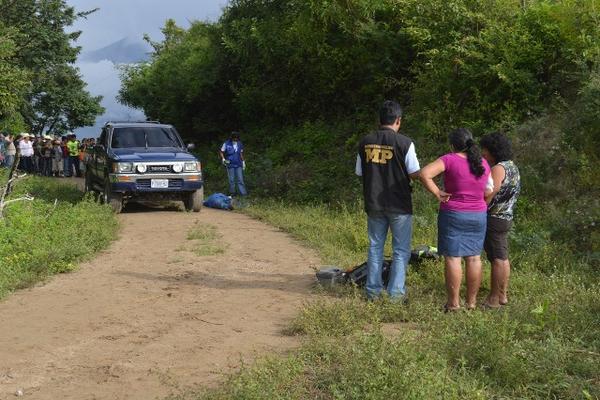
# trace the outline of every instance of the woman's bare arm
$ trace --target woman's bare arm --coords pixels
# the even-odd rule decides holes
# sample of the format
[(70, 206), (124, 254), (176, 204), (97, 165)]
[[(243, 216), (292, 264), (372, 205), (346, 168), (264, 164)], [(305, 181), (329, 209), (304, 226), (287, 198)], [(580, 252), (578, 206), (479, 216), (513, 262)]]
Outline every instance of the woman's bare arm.
[(494, 183), (492, 192), (486, 192), (485, 197), (486, 204), (490, 204), (493, 198), (499, 191), (506, 174), (503, 166), (496, 164), (491, 170), (491, 176)]
[(420, 177), (421, 181), (427, 190), (433, 194), (441, 202), (446, 202), (450, 199), (451, 194), (445, 192), (439, 189), (439, 188), (433, 179), (445, 171), (445, 165), (441, 159), (437, 159), (437, 160), (425, 166), (420, 172)]

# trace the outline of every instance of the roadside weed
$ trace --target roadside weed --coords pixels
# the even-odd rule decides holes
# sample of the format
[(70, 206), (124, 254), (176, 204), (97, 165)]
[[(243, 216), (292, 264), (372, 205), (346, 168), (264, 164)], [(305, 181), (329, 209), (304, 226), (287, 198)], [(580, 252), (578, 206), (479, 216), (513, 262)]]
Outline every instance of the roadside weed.
[(192, 242), (191, 247), (182, 246), (182, 251), (187, 250), (191, 251), (197, 256), (201, 257), (219, 255), (225, 253), (226, 248), (227, 246), (219, 241), (222, 237), (217, 231), (216, 226), (204, 224), (201, 225), (197, 223), (188, 233), (187, 240)]
[(188, 232), (187, 239), (189, 240), (212, 241), (216, 240), (220, 237), (217, 231), (215, 226), (211, 225), (204, 225), (197, 224)]

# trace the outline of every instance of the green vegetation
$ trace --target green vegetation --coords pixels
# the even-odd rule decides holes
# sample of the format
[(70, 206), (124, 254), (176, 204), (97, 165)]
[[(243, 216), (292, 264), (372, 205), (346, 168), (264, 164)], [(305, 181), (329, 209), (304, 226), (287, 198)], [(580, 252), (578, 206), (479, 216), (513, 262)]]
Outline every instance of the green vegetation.
[[(599, 260), (600, 178), (594, 171), (599, 164), (600, 124), (600, 9), (596, 0), (549, 1), (545, 0), (336, 0), (292, 1), (232, 0), (217, 23), (196, 22), (186, 31), (170, 20), (164, 28), (165, 42), (154, 43), (152, 62), (124, 69), (121, 101), (142, 108), (149, 117), (175, 124), (186, 139), (199, 142), (209, 189), (224, 191), (225, 173), (216, 156), (217, 145), (231, 129), (241, 130), (248, 158), (247, 182), (252, 194), (302, 203), (354, 203), (360, 196), (359, 182), (352, 176), (358, 139), (375, 126), (375, 111), (383, 99), (392, 98), (406, 105), (402, 131), (415, 140), (421, 161), (428, 162), (447, 149), (446, 135), (453, 127), (467, 126), (478, 136), (498, 128), (508, 133), (516, 145), (518, 165), (523, 169), (525, 193), (520, 206), (528, 212), (539, 207), (550, 211), (543, 222), (552, 238), (559, 236), (572, 240), (572, 246), (594, 260)], [(566, 218), (563, 211), (577, 198), (581, 208)]]
[[(51, 179), (35, 177), (27, 177), (17, 183), (11, 198), (16, 198), (27, 192), (36, 198), (33, 202), (19, 202), (8, 205), (5, 210), (5, 218), (0, 221), (0, 298), (17, 289), (29, 286), (54, 274), (71, 271), (76, 268), (75, 263), (87, 258), (105, 247), (116, 237), (117, 221), (109, 208), (98, 204), (92, 199), (83, 195), (74, 185)], [(0, 179), (4, 182), (6, 174), (2, 173)]]
[[(498, 312), (477, 312), (445, 315), (439, 311), (445, 295), (441, 265), (429, 262), (409, 271), (411, 304), (366, 303), (359, 292), (344, 292), (307, 306), (288, 330), (306, 337), (302, 348), (290, 357), (264, 361), (235, 375), (220, 389), (195, 396), (201, 398), (319, 398), (323, 399), (382, 398), (600, 398), (600, 325), (598, 308), (600, 253), (600, 179), (598, 175), (600, 133), (600, 9), (596, 0), (325, 0), (293, 1), (232, 0), (218, 23), (195, 22), (188, 31), (167, 22), (164, 43), (154, 43), (153, 62), (123, 70), (122, 102), (143, 108), (150, 117), (174, 123), (187, 138), (213, 150), (228, 130), (242, 130), (248, 158), (247, 179), (251, 192), (260, 199), (248, 212), (296, 235), (320, 251), (324, 261), (346, 267), (365, 261), (366, 235), (359, 180), (352, 175), (359, 137), (375, 126), (375, 111), (384, 98), (397, 99), (405, 106), (402, 131), (414, 139), (421, 163), (428, 163), (447, 150), (446, 135), (453, 127), (466, 126), (478, 136), (498, 129), (511, 136), (524, 185), (511, 240), (513, 269), (510, 306)], [(435, 244), (436, 206), (416, 184), (415, 244)], [(202, 160), (210, 188), (222, 190), (226, 179), (214, 155)], [(389, 325), (399, 325), (399, 334), (389, 335)]]
[[(192, 399), (364, 399), (397, 398), (498, 399), (513, 398), (536, 399), (560, 398), (591, 399), (600, 397), (600, 307), (597, 302), (600, 288), (595, 271), (587, 264), (577, 259), (558, 242), (546, 241), (541, 248), (532, 248), (530, 242), (520, 240), (517, 231), (512, 238), (513, 270), (509, 305), (498, 311), (479, 311), (443, 314), (441, 308), (445, 298), (442, 263), (430, 261), (411, 267), (407, 278), (410, 302), (406, 306), (385, 301), (366, 303), (360, 290), (351, 288), (323, 296), (305, 306), (286, 332), (304, 337), (302, 347), (290, 356), (265, 360), (234, 375), (219, 389), (190, 394)], [(348, 267), (364, 261), (367, 249), (365, 217), (359, 206), (334, 209), (322, 206), (290, 206), (280, 202), (268, 202), (248, 208), (249, 213), (287, 231), (319, 250), (325, 263)], [(417, 190), (414, 245), (435, 243), (435, 205), (422, 190)], [(489, 276), (485, 276), (480, 299), (488, 293)]]
[(100, 105), (101, 97), (93, 97), (87, 91), (77, 69), (73, 65), (80, 51), (73, 43), (81, 35), (80, 31), (66, 32), (78, 18), (84, 18), (94, 10), (77, 13), (73, 7), (68, 7), (65, 0), (0, 0), (0, 130), (7, 130), (14, 134), (27, 130), (35, 134), (61, 134), (79, 127), (93, 124), (96, 116), (102, 113), (103, 109)]
[(196, 226), (187, 234), (187, 240), (192, 241), (191, 249), (184, 245), (182, 249), (188, 249), (196, 255), (202, 257), (223, 254), (227, 246), (217, 241), (222, 238), (215, 226), (206, 224), (199, 225), (197, 221)]
[[(535, 113), (543, 112), (547, 106), (576, 92), (597, 69), (599, 26), (598, 10), (594, 0), (547, 1), (537, 0), (408, 0), (292, 1), (232, 0), (218, 23), (197, 22), (186, 32), (171, 21), (164, 27), (165, 41), (155, 45), (153, 63), (125, 70), (122, 98), (126, 103), (144, 108), (149, 115), (169, 120), (190, 136), (194, 133), (200, 140), (212, 137), (222, 129), (265, 126), (282, 127), (323, 120), (329, 125), (336, 116), (370, 124), (373, 110), (384, 98), (397, 98), (412, 106), (407, 126), (426, 134), (422, 137), (444, 137), (449, 125), (466, 125), (483, 128), (513, 126)], [(273, 130), (275, 138), (283, 137)]]

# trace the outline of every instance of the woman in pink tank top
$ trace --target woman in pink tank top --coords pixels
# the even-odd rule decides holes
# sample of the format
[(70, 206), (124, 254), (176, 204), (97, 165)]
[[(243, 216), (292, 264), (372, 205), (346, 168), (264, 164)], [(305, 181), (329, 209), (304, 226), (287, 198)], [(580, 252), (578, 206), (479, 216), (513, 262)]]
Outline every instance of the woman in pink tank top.
[[(471, 132), (463, 127), (450, 133), (449, 138), (452, 151), (426, 166), (421, 172), (421, 179), (426, 188), (440, 200), (440, 208), (438, 216), (438, 252), (445, 257), (445, 273), (447, 293), (447, 301), (444, 307), (445, 311), (452, 311), (460, 309), (460, 288), (462, 277), (462, 258), (465, 258), (467, 288), (466, 309), (475, 309), (477, 302), (477, 296), (481, 281), (481, 262), (480, 255), (483, 248), (487, 221), (487, 205), (485, 201), (486, 190), (491, 192), (494, 184), (489, 181), (490, 168), (486, 160), (482, 159), (480, 150), (474, 141)], [(443, 174), (444, 190), (440, 189), (433, 179)]]

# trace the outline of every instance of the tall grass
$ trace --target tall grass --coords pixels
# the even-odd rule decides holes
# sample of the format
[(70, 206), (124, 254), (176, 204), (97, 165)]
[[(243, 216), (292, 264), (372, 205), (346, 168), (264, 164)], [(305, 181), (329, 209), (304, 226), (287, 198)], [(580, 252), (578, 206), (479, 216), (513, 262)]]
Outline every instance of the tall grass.
[[(291, 356), (266, 360), (235, 374), (221, 388), (190, 394), (190, 398), (207, 399), (375, 399), (389, 398), (408, 399), (589, 399), (600, 398), (600, 287), (592, 269), (561, 245), (546, 238), (535, 245), (536, 239), (526, 241), (526, 236), (543, 217), (542, 213), (533, 213), (526, 218), (519, 217), (512, 239), (513, 274), (511, 279), (510, 304), (500, 310), (442, 314), (440, 307), (445, 298), (442, 263), (433, 261), (410, 267), (408, 275), (409, 304), (405, 305), (385, 301), (365, 302), (360, 289), (352, 289), (321, 297), (305, 306), (286, 332), (304, 337), (303, 346)], [(292, 206), (277, 202), (262, 201), (250, 207), (247, 212), (291, 233), (319, 251), (325, 263), (348, 267), (364, 261), (367, 249), (365, 217), (359, 204), (334, 209), (322, 205)], [(435, 244), (436, 206), (419, 188), (415, 194), (414, 244)], [(485, 296), (489, 289), (489, 264), (480, 296)]]
[[(117, 229), (117, 220), (109, 208), (98, 204), (91, 199), (86, 197), (73, 185), (58, 180), (31, 176), (18, 183), (12, 197), (16, 197), (25, 192), (32, 194), (36, 199), (32, 202), (13, 203), (6, 208), (4, 220), (0, 220), (0, 299), (13, 290), (29, 286), (53, 274), (70, 271), (76, 268), (75, 263), (93, 254), (108, 245), (115, 237)], [(0, 180), (5, 181), (5, 175), (0, 173)]]

